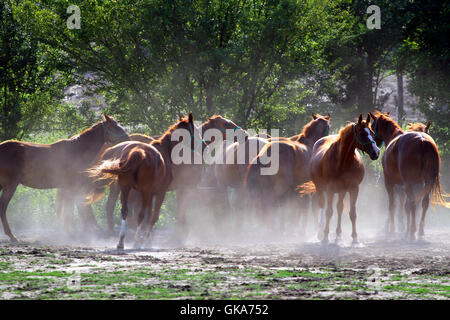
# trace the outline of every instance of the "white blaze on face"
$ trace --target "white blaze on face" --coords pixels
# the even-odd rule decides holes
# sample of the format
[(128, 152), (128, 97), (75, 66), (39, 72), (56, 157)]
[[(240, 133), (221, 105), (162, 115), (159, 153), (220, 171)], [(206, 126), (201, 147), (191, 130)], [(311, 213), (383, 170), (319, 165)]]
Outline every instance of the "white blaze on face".
[(376, 144), (376, 143), (373, 138), (371, 134), (369, 129), (367, 128), (363, 129), (367, 132), (369, 141), (370, 141), (373, 146), (374, 149), (378, 156), (379, 152), (379, 149)]
[(369, 129), (367, 128), (363, 129), (366, 131), (368, 135), (368, 140), (369, 138), (370, 142), (376, 145), (376, 144), (371, 134)]

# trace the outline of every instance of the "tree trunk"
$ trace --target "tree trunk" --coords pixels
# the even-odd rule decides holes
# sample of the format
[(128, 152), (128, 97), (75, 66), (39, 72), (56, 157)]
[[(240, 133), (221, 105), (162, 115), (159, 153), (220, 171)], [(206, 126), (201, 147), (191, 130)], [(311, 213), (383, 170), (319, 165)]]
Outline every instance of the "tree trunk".
[(403, 81), (403, 73), (401, 69), (402, 68), (397, 68), (397, 73), (396, 71), (397, 79), (397, 98), (398, 118), (398, 122), (401, 126), (403, 123), (404, 118), (405, 114), (404, 110), (404, 106)]

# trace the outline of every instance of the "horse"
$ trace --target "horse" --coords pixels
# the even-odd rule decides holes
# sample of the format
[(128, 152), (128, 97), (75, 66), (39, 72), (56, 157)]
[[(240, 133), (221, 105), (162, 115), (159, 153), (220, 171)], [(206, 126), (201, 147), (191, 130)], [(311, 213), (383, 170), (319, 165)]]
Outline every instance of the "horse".
[[(60, 222), (62, 218), (63, 225), (67, 234), (69, 228), (73, 223), (73, 205), (75, 197), (79, 195), (70, 189), (58, 189), (56, 196), (56, 220)], [(110, 186), (110, 192), (107, 203), (107, 217), (112, 219), (112, 212), (114, 209), (116, 200), (120, 192), (116, 182)], [(135, 133), (128, 136), (131, 141), (138, 141), (146, 143), (150, 143), (156, 139), (144, 134)], [(131, 207), (140, 207), (140, 199), (136, 199), (132, 191), (128, 201), (132, 204)], [(101, 156), (107, 148), (111, 147), (111, 143), (108, 143), (103, 145), (99, 151), (97, 160), (94, 162), (98, 162)], [(92, 180), (87, 180), (83, 187), (88, 194), (91, 187)], [(89, 223), (93, 224), (98, 230), (99, 228), (95, 218), (90, 221), (85, 221), (85, 226), (87, 229)], [(84, 205), (84, 209), (89, 212), (92, 212), (90, 205)], [(108, 214), (108, 210), (111, 210), (111, 215)], [(113, 203), (111, 200), (114, 198)], [(136, 203), (137, 201), (137, 205), (133, 205)], [(64, 208), (66, 209), (64, 213)]]
[(316, 193), (318, 198), (318, 205), (320, 209), (320, 215), (322, 219), (325, 202), (325, 195), (327, 204), (326, 215), (326, 221), (324, 226), (322, 244), (328, 243), (329, 226), (333, 211), (332, 207), (333, 203), (334, 194), (338, 193), (337, 211), (338, 215), (338, 219), (336, 231), (336, 243), (339, 243), (342, 234), (341, 227), (341, 220), (344, 198), (347, 191), (350, 195), (350, 211), (349, 215), (352, 223), (352, 233), (353, 245), (358, 243), (356, 228), (356, 203), (359, 190), (359, 186), (363, 179), (365, 171), (361, 155), (359, 154), (358, 150), (367, 152), (371, 160), (376, 160), (379, 156), (379, 150), (373, 137), (374, 134), (370, 127), (370, 116), (364, 121), (361, 113), (356, 123), (350, 123), (340, 130), (338, 134), (325, 137), (320, 139), (314, 144), (310, 164), (311, 181), (305, 183), (299, 186), (300, 194)]
[[(100, 149), (104, 143), (114, 143), (129, 139), (124, 129), (112, 118), (104, 114), (104, 119), (70, 139), (63, 139), (51, 144), (38, 144), (13, 140), (9, 140), (0, 144), (0, 187), (3, 191), (0, 198), (0, 215), (5, 233), (13, 243), (17, 241), (9, 226), (6, 215), (7, 207), (19, 184), (32, 188), (41, 189), (61, 188), (75, 190), (85, 181), (81, 173), (92, 165)], [(78, 207), (82, 210), (82, 203), (77, 203)]]
[[(405, 205), (406, 195), (404, 189), (399, 185), (394, 186), (394, 192), (398, 197), (400, 206), (399, 206), (397, 214), (393, 214), (398, 216), (398, 224), (395, 226), (401, 231), (405, 230), (404, 221), (404, 217), (405, 213), (401, 210)], [(429, 134), (429, 129), (431, 125), (431, 121), (428, 121), (427, 124), (419, 123), (409, 123), (406, 130), (409, 131), (423, 132)], [(388, 215), (386, 222), (385, 229), (388, 233), (389, 231), (390, 219)]]
[[(139, 247), (142, 240), (142, 223), (144, 219), (144, 214), (148, 209), (148, 222), (146, 234), (146, 238), (148, 239), (155, 223), (159, 220), (160, 209), (166, 193), (173, 180), (173, 166), (172, 151), (179, 142), (172, 140), (172, 136), (175, 131), (183, 129), (190, 133), (190, 149), (192, 153), (196, 148), (195, 138), (201, 141), (202, 152), (206, 146), (194, 124), (192, 113), (187, 118), (179, 119), (179, 121), (168, 129), (159, 139), (148, 144), (140, 142), (130, 142), (121, 144), (121, 153), (119, 159), (111, 160), (105, 160), (98, 166), (90, 169), (91, 176), (96, 177), (97, 180), (117, 180), (121, 191), (120, 194), (122, 209), (121, 210), (122, 221), (119, 241), (117, 248), (120, 250), (124, 248), (124, 241), (126, 229), (126, 222), (128, 210), (128, 196), (132, 188), (142, 194), (142, 206), (138, 216), (138, 226), (135, 238), (135, 247)], [(103, 155), (107, 155), (111, 150), (107, 149)], [(154, 210), (152, 207), (153, 198), (155, 198)]]
[(448, 208), (450, 204), (444, 199), (440, 184), (440, 159), (438, 149), (432, 137), (423, 132), (404, 132), (396, 122), (390, 118), (390, 113), (375, 112), (375, 114), (369, 113), (373, 121), (372, 127), (374, 132), (377, 145), (381, 146), (383, 142), (386, 146), (382, 161), (384, 176), (384, 181), (389, 200), (389, 232), (392, 236), (395, 231), (395, 223), (394, 219), (395, 209), (395, 186), (400, 186), (406, 193), (405, 209), (407, 217), (407, 226), (406, 237), (411, 241), (415, 241), (416, 227), (416, 208), (419, 202), (422, 201), (422, 214), (418, 234), (419, 238), (423, 238), (424, 232), (425, 217), (431, 200), (432, 204), (440, 204)]
[[(323, 116), (313, 113), (311, 121), (303, 127), (302, 132), (289, 138), (285, 138), (281, 137), (269, 139), (267, 143), (262, 148), (256, 157), (251, 159), (246, 169), (243, 181), (245, 188), (245, 194), (251, 199), (252, 205), (256, 208), (258, 202), (262, 204), (263, 217), (268, 224), (273, 216), (269, 216), (271, 211), (281, 204), (283, 199), (287, 199), (291, 206), (289, 209), (294, 210), (292, 219), (300, 222), (298, 212), (300, 208), (306, 206), (295, 191), (297, 186), (309, 180), (309, 164), (310, 156), (314, 143), (321, 138), (328, 135), (329, 127), (330, 115)], [(276, 173), (271, 175), (261, 175), (261, 168), (268, 166), (260, 160), (273, 152), (278, 152), (278, 157), (279, 167)], [(294, 222), (291, 226), (295, 226)]]
[(428, 134), (429, 134), (429, 129), (431, 125), (431, 121), (428, 121), (427, 124), (419, 123), (409, 123), (407, 129), (407, 131), (411, 131), (422, 132)]
[[(173, 178), (168, 190), (176, 190), (177, 214), (177, 220), (178, 236), (182, 239), (185, 237), (186, 211), (188, 207), (187, 201), (190, 192), (198, 186), (202, 175), (203, 165), (192, 163), (190, 164), (184, 163), (171, 165)], [(213, 115), (200, 125), (198, 129), (203, 135), (208, 129), (218, 129), (222, 135), (222, 139), (226, 140), (226, 130), (239, 131), (245, 135), (245, 131), (230, 120), (218, 115)], [(115, 205), (120, 191), (116, 183), (110, 185), (110, 191), (107, 202), (106, 207), (109, 234), (113, 235), (113, 220), (112, 218)], [(140, 208), (140, 199), (136, 196), (136, 192), (132, 190), (129, 196), (129, 207)], [(115, 146), (114, 149), (110, 149), (109, 153), (104, 155), (105, 159), (112, 158), (121, 152), (121, 146)], [(151, 137), (146, 138), (141, 136), (141, 141), (147, 143), (151, 143)], [(206, 139), (205, 144), (207, 145), (214, 142), (214, 139)], [(130, 135), (130, 139), (137, 140), (135, 135)]]

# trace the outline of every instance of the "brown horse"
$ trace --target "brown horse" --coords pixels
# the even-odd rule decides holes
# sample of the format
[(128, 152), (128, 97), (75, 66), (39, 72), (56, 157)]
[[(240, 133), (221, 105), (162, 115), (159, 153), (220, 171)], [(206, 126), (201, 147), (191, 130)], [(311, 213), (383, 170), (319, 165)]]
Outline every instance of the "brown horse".
[[(141, 241), (141, 227), (144, 216), (146, 210), (148, 210), (148, 224), (146, 234), (148, 238), (155, 223), (158, 221), (160, 209), (166, 193), (173, 180), (173, 168), (175, 167), (172, 156), (172, 151), (179, 142), (172, 139), (172, 135), (176, 130), (183, 129), (188, 131), (191, 137), (190, 150), (194, 153), (196, 149), (195, 138), (202, 142), (201, 146), (203, 151), (205, 145), (201, 138), (199, 132), (194, 126), (192, 113), (187, 118), (181, 119), (174, 125), (159, 139), (147, 144), (139, 142), (132, 142), (124, 143), (106, 150), (104, 154), (106, 159), (109, 152), (114, 152), (117, 148), (121, 149), (120, 158), (116, 160), (106, 160), (99, 166), (90, 170), (93, 176), (97, 176), (99, 180), (113, 178), (117, 179), (121, 191), (122, 217), (122, 224), (118, 248), (123, 250), (126, 227), (126, 221), (128, 210), (128, 196), (132, 188), (142, 194), (142, 206), (138, 216), (138, 229), (136, 233), (136, 241), (135, 246), (139, 248)], [(152, 210), (153, 197), (155, 201), (154, 209)]]
[[(321, 138), (327, 135), (329, 131), (329, 127), (330, 115), (324, 116), (313, 114), (312, 119), (303, 129), (301, 133), (289, 138), (272, 138), (251, 161), (248, 166), (243, 180), (245, 185), (246, 192), (244, 192), (252, 201), (253, 208), (259, 203), (262, 204), (263, 217), (268, 224), (275, 215), (269, 216), (271, 211), (275, 210), (277, 206), (281, 205), (283, 199), (287, 200), (291, 206), (289, 211), (293, 211), (292, 221), (291, 225), (295, 228), (297, 223), (300, 222), (299, 209), (302, 207), (307, 210), (307, 205), (298, 195), (295, 191), (297, 186), (309, 180), (309, 165), (310, 157), (314, 143)], [(275, 174), (270, 174), (266, 175), (262, 174), (261, 168), (268, 166), (260, 160), (273, 152), (278, 152), (278, 169)], [(283, 221), (281, 227), (285, 227)]]
[(0, 144), (0, 186), (3, 190), (0, 200), (0, 215), (5, 233), (13, 242), (17, 241), (10, 229), (6, 216), (7, 206), (19, 184), (33, 188), (42, 189), (58, 188), (76, 190), (84, 183), (83, 172), (92, 165), (103, 144), (109, 142), (115, 143), (119, 141), (128, 140), (128, 136), (123, 128), (113, 119), (104, 114), (104, 120), (95, 124), (81, 133), (69, 139), (60, 140), (52, 144), (38, 144), (9, 140)]
[[(64, 228), (67, 234), (71, 225), (72, 227), (74, 218), (73, 205), (75, 199), (79, 194), (70, 189), (58, 189), (56, 196), (56, 218), (58, 222), (62, 220)], [(107, 217), (112, 219), (112, 212), (114, 209), (116, 201), (120, 192), (119, 186), (115, 183), (110, 186), (110, 193), (107, 204)], [(149, 143), (155, 140), (154, 138), (143, 134), (136, 133), (128, 135), (131, 141), (137, 141), (145, 143)], [(130, 192), (129, 201), (131, 207), (136, 207), (140, 210), (140, 198), (138, 198), (137, 192)], [(100, 161), (100, 158), (106, 149), (112, 146), (108, 143), (103, 145), (98, 154), (96, 162)], [(88, 179), (85, 184), (83, 193), (85, 194), (90, 192), (92, 180)], [(95, 219), (90, 221), (85, 221), (85, 227), (88, 228), (89, 224), (94, 224), (94, 227), (99, 228), (97, 223)], [(84, 205), (84, 209), (88, 212), (92, 212), (92, 209), (90, 205)], [(111, 154), (111, 159), (120, 156), (119, 152), (115, 154)], [(108, 210), (111, 210), (111, 215), (108, 214)], [(109, 200), (114, 198), (114, 202)], [(134, 225), (136, 221), (133, 218)], [(136, 214), (131, 217), (135, 218)], [(133, 205), (136, 203), (137, 201), (137, 205)]]
[(394, 219), (395, 209), (395, 186), (400, 186), (406, 192), (406, 199), (405, 210), (407, 214), (407, 237), (411, 240), (415, 240), (416, 226), (416, 208), (419, 202), (422, 201), (422, 213), (418, 234), (421, 239), (424, 235), (424, 225), (426, 213), (430, 202), (430, 195), (432, 203), (437, 203), (446, 207), (450, 206), (444, 199), (442, 193), (439, 179), (440, 171), (440, 159), (438, 149), (434, 141), (428, 134), (421, 132), (404, 132), (396, 122), (390, 118), (389, 113), (384, 114), (376, 111), (375, 115), (369, 113), (373, 120), (372, 127), (375, 133), (375, 138), (378, 145), (385, 143), (386, 147), (382, 160), (385, 184), (389, 199), (389, 230), (392, 235), (395, 231), (395, 223)]
[[(406, 195), (404, 189), (399, 185), (394, 186), (394, 193), (398, 196), (399, 204), (397, 212), (394, 216), (396, 215), (398, 219), (398, 224), (395, 226), (402, 232), (405, 228), (404, 221), (404, 217), (406, 214), (402, 211), (405, 206)], [(410, 131), (423, 132), (429, 134), (429, 129), (431, 125), (431, 121), (428, 121), (427, 124), (419, 123), (409, 123), (406, 131)], [(388, 215), (386, 222), (385, 230), (389, 233), (390, 223), (390, 218)]]
[(370, 121), (370, 115), (365, 122), (361, 114), (356, 123), (350, 123), (340, 130), (338, 134), (322, 138), (315, 143), (312, 153), (310, 165), (311, 181), (300, 186), (300, 192), (304, 194), (316, 192), (318, 197), (318, 201), (321, 217), (325, 204), (325, 195), (327, 205), (325, 226), (324, 226), (322, 243), (328, 243), (329, 226), (333, 211), (332, 206), (335, 192), (339, 196), (337, 204), (338, 219), (336, 231), (336, 242), (339, 242), (341, 237), (341, 217), (343, 209), (343, 201), (346, 193), (350, 193), (350, 217), (352, 224), (352, 236), (354, 245), (358, 242), (356, 228), (356, 203), (359, 190), (359, 186), (364, 176), (364, 167), (362, 159), (357, 149), (367, 152), (372, 160), (376, 160), (379, 156), (379, 150), (375, 142), (372, 137), (373, 133), (369, 127)]
[(428, 121), (427, 124), (419, 123), (409, 123), (407, 129), (408, 131), (412, 131), (421, 132), (429, 134), (429, 129), (431, 125), (431, 121)]
[[(189, 193), (194, 191), (199, 184), (202, 175), (203, 165), (199, 164), (184, 164), (172, 164), (172, 181), (169, 187), (168, 191), (172, 190), (176, 190), (178, 236), (182, 239), (185, 237), (185, 226), (186, 222), (185, 218), (188, 205), (187, 201), (189, 197)], [(218, 129), (222, 135), (222, 139), (226, 140), (226, 130), (230, 130), (234, 131), (243, 130), (230, 120), (218, 115), (212, 116), (198, 128), (203, 134), (209, 129)], [(115, 205), (120, 191), (116, 183), (110, 186), (110, 191), (107, 202), (107, 219), (110, 234), (113, 234), (113, 220), (112, 218)], [(136, 196), (137, 191), (131, 190), (129, 197), (129, 207), (140, 208), (140, 198)], [(109, 154), (105, 154), (105, 158), (114, 158), (121, 150), (120, 144), (111, 149)], [(152, 138), (148, 137), (146, 142), (143, 137), (140, 141), (149, 143)], [(214, 139), (204, 141), (207, 144), (214, 142)], [(135, 139), (134, 135), (130, 135), (130, 139)]]

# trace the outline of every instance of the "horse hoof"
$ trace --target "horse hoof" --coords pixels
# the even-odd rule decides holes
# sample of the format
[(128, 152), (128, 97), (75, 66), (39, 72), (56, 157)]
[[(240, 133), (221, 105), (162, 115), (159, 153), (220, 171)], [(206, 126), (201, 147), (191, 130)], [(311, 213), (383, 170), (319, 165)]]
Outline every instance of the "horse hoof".
[(321, 242), (322, 245), (328, 245), (329, 244), (329, 240), (327, 239), (323, 239)]
[(361, 246), (360, 242), (357, 240), (353, 239), (351, 246), (353, 247), (357, 247)]
[(11, 239), (10, 237), (10, 242), (13, 244), (18, 244), (19, 241), (14, 237), (12, 237)]

